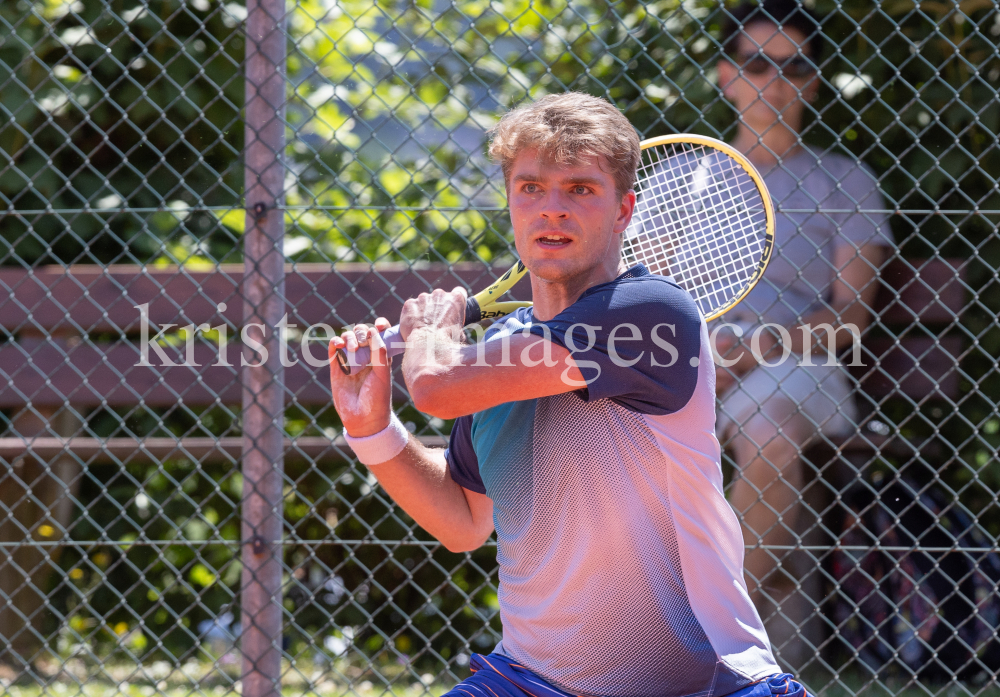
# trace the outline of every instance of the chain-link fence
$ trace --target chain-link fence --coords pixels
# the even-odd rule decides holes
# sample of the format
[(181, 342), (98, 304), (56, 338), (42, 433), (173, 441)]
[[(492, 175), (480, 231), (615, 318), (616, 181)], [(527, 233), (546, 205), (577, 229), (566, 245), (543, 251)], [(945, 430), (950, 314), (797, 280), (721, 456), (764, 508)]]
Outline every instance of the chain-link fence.
[[(823, 196), (776, 202), (805, 238), (817, 218), (841, 231), (840, 214), (862, 215), (893, 241), (869, 259), (870, 282), (851, 291), (864, 308), (863, 352), (868, 365), (833, 402), (845, 429), (818, 422), (779, 385), (788, 413), (755, 410), (773, 430), (731, 432), (725, 466), (741, 515), (764, 512), (749, 528), (750, 586), (781, 660), (820, 694), (994, 694), (997, 669), (1000, 399), (998, 299), (1000, 175), (1000, 7), (986, 0), (808, 3), (822, 23), (810, 66), (772, 65), (767, 43), (745, 55), (721, 43), (727, 10), (708, 0), (366, 2), (362, 0), (223, 2), (216, 0), (0, 0), (0, 155), (2, 323), (0, 477), (0, 682), (14, 694), (278, 694), (326, 694), (438, 691), (468, 674), (469, 655), (491, 649), (500, 635), (494, 546), (469, 554), (447, 553), (395, 507), (344, 445), (329, 396), (324, 337), (334, 329), (379, 315), (397, 316), (403, 299), (434, 286), (481, 287), (514, 259), (500, 173), (484, 156), (484, 134), (503, 110), (526, 98), (573, 88), (613, 99), (644, 136), (686, 131), (739, 139), (738, 98), (719, 86), (726, 59), (753, 77), (793, 85), (803, 113), (798, 135), (810, 148), (779, 153), (775, 171), (794, 171), (791, 152), (811, 157), (801, 180), (838, 162), (865, 162), (885, 203), (840, 209)], [(396, 411), (427, 444), (444, 444), (450, 424), (417, 413), (397, 379)], [(815, 280), (788, 256), (792, 282)], [(819, 287), (820, 310), (839, 311)], [(763, 403), (745, 375), (739, 389)], [(789, 435), (808, 416), (806, 436)]]

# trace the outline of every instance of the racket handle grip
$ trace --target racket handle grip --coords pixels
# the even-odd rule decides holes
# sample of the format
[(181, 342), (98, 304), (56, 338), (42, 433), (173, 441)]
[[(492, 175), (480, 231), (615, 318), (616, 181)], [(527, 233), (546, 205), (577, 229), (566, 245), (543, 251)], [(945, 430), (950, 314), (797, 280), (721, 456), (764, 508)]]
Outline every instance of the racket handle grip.
[[(371, 360), (371, 350), (368, 346), (359, 348), (356, 352), (349, 352), (343, 349), (337, 350), (336, 359), (344, 375), (353, 375), (369, 365)], [(381, 335), (389, 357), (400, 355), (405, 351), (404, 343), (401, 339), (399, 324), (384, 331)], [(478, 322), (483, 318), (479, 303), (471, 296), (467, 302), (464, 325), (468, 325)]]
[(467, 301), (464, 324), (466, 326), (480, 322), (482, 319), (482, 311), (479, 303), (474, 296), (469, 296)]
[[(346, 375), (353, 375), (371, 363), (371, 347), (365, 346), (360, 348), (355, 352), (351, 352), (341, 349), (336, 352), (336, 359), (342, 372)], [(387, 329), (380, 334), (386, 346), (388, 356), (390, 357), (404, 353), (403, 342), (400, 337), (400, 329), (397, 325)]]

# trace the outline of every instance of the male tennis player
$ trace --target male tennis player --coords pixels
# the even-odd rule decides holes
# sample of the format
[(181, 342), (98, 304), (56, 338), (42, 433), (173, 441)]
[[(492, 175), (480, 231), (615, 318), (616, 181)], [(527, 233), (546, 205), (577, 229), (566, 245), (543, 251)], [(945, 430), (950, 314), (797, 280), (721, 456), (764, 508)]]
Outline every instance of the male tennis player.
[[(351, 446), (397, 503), (451, 551), (475, 550), (496, 530), (503, 639), (489, 656), (473, 656), (474, 674), (448, 694), (496, 697), (533, 695), (686, 696), (805, 694), (801, 686), (779, 671), (742, 577), (743, 544), (738, 521), (723, 496), (719, 444), (715, 435), (715, 376), (706, 327), (689, 295), (667, 278), (651, 275), (641, 266), (622, 268), (619, 248), (636, 200), (632, 187), (639, 158), (639, 141), (629, 122), (607, 101), (579, 94), (547, 97), (506, 114), (494, 131), (489, 153), (503, 168), (517, 251), (530, 271), (534, 304), (492, 325), (481, 348), (460, 341), (467, 294), (461, 289), (424, 294), (405, 303), (399, 324), (408, 346), (401, 368), (414, 403), (422, 412), (456, 421), (447, 451), (429, 450), (407, 433), (390, 409), (391, 382), (384, 349), (372, 328), (362, 325), (331, 342), (331, 351), (373, 344), (376, 364), (349, 378), (331, 368), (333, 397)], [(374, 327), (383, 331), (390, 323), (381, 317)]]

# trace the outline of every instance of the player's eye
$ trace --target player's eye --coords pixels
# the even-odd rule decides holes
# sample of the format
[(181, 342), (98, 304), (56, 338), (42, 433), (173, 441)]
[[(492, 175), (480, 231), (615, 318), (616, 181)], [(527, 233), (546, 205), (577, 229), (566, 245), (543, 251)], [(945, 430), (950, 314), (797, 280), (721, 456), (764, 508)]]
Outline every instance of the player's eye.
[(523, 190), (526, 193), (530, 194), (538, 192), (538, 186), (532, 183), (528, 183), (524, 185)]
[(582, 185), (578, 185), (573, 188), (573, 193), (576, 194), (581, 195), (585, 194), (589, 192), (588, 188)]

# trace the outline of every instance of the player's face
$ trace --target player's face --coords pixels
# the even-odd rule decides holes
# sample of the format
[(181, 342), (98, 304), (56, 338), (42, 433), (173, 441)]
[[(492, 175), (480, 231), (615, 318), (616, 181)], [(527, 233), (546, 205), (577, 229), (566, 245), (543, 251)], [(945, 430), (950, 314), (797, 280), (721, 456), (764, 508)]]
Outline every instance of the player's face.
[[(740, 119), (759, 136), (776, 125), (779, 115), (786, 124), (796, 131), (800, 129), (806, 104), (816, 92), (818, 81), (808, 59), (807, 38), (799, 30), (787, 27), (781, 30), (767, 21), (750, 24), (737, 39), (738, 43), (736, 55), (729, 59), (723, 59), (719, 64), (720, 85), (727, 97), (733, 101), (740, 115)], [(780, 76), (775, 65), (783, 67)]]
[(619, 198), (607, 164), (593, 157), (576, 165), (561, 165), (541, 159), (535, 150), (525, 150), (518, 155), (511, 170), (508, 186), (508, 200), (517, 251), (533, 276), (555, 283), (566, 282), (601, 268), (617, 269), (620, 252), (620, 237), (630, 221), (636, 196), (631, 191)]

